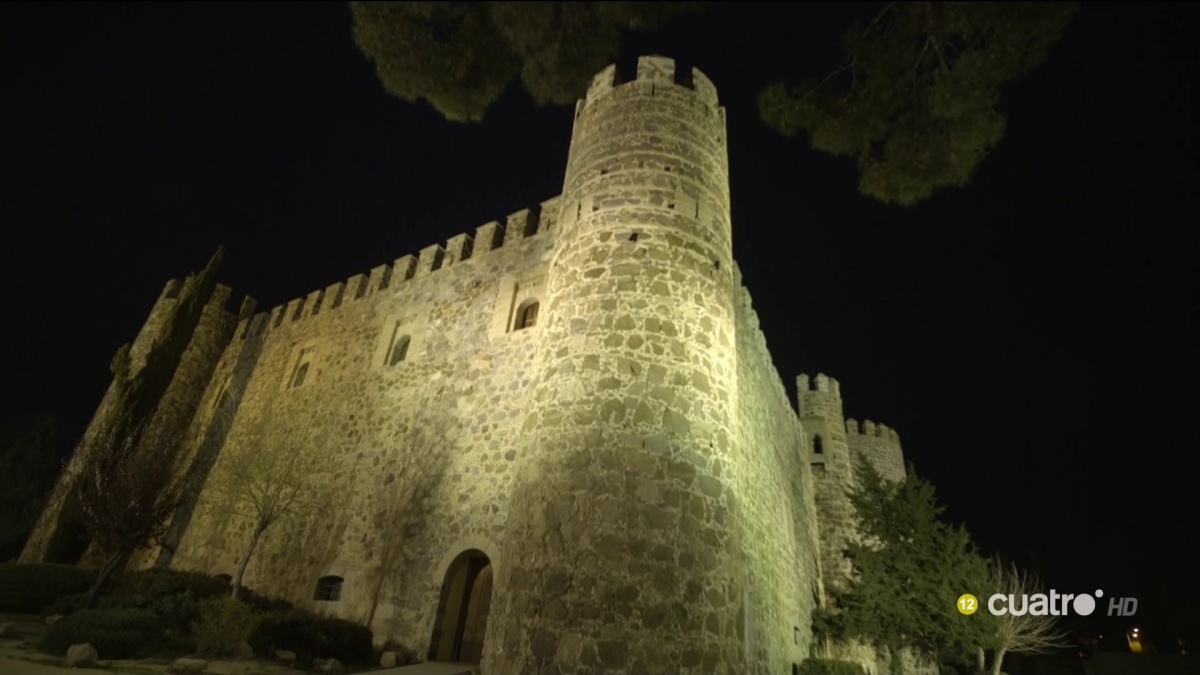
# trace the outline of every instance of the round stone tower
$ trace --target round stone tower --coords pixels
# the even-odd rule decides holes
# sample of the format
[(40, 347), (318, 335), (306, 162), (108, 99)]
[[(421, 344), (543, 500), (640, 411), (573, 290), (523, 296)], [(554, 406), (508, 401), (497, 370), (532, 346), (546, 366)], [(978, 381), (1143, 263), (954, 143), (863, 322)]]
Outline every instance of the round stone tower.
[(744, 672), (743, 648), (745, 580), (734, 454), (736, 371), (733, 276), (725, 121), (713, 84), (699, 71), (677, 72), (673, 59), (642, 57), (634, 81), (619, 83), (612, 65), (596, 76), (577, 107), (538, 347), (538, 373), (528, 399), (525, 442), (511, 499), (501, 575), (485, 640), (484, 673), (664, 672)]

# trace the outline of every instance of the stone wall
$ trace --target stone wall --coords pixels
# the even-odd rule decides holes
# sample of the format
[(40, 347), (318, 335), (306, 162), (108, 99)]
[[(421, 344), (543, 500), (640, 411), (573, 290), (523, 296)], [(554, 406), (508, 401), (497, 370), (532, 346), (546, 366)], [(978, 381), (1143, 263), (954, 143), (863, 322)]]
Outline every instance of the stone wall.
[[(412, 533), (401, 560), (390, 572), (374, 623), (377, 640), (394, 637), (425, 653), (448, 560), (469, 547), (485, 551), (498, 571), (503, 568), (497, 543), (507, 514), (511, 467), (520, 444), (519, 417), (530, 382), (539, 326), (511, 332), (512, 299), (504, 297), (503, 279), (514, 278), (535, 289), (552, 242), (557, 202), (550, 201), (535, 222), (543, 231), (527, 231), (529, 213), (514, 214), (507, 229), (494, 222), (481, 227), (474, 239), (456, 236), (458, 246), (429, 248), (409, 266), (398, 261), (399, 275), (376, 271), (243, 323), (218, 367), (200, 407), (205, 411), (190, 462), (204, 464), (201, 448), (210, 435), (223, 391), (232, 391), (235, 413), (216, 457), (207, 459), (215, 473), (226, 455), (260, 444), (322, 447), (329, 454), (325, 482), (335, 487), (313, 516), (276, 524), (267, 531), (246, 571), (247, 587), (348, 619), (364, 621), (369, 613), (378, 565), (379, 532), (375, 509), (422, 463), (444, 460), (446, 467), (424, 526)], [(174, 555), (164, 554), (173, 568), (233, 575), (250, 536), (250, 518), (228, 519), (209, 494), (199, 499)], [(329, 575), (344, 578), (339, 602), (313, 601), (316, 579)], [(390, 366), (387, 351), (398, 331), (412, 339), (405, 359)], [(299, 359), (310, 363), (303, 385), (291, 387)]]
[(737, 295), (738, 395), (738, 417), (737, 450), (744, 470), (739, 473), (738, 492), (742, 497), (745, 528), (743, 544), (751, 591), (748, 600), (745, 639), (747, 647), (746, 673), (785, 673), (808, 657), (812, 639), (811, 618), (817, 599), (819, 548), (812, 476), (809, 467), (809, 452), (798, 421), (774, 365), (747, 290), (742, 287)]

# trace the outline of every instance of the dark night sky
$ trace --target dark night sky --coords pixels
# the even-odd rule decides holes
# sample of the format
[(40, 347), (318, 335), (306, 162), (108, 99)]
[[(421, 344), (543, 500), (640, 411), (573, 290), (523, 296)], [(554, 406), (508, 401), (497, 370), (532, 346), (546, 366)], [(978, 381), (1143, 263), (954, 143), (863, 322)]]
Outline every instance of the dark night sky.
[[(1165, 641), (1200, 613), (1194, 577), (1198, 462), (1187, 325), (1196, 313), (1196, 250), (1184, 228), (1197, 223), (1196, 60), (1186, 5), (1087, 5), (1049, 63), (1005, 92), (1009, 134), (970, 185), (911, 210), (880, 205), (856, 194), (854, 167), (773, 135), (756, 120), (754, 93), (780, 76), (821, 75), (839, 63), (838, 36), (852, 19), (872, 16), (877, 4), (729, 5), (625, 44), (623, 59), (656, 52), (694, 62), (715, 81), (729, 116), (735, 252), (788, 391), (797, 373), (823, 371), (841, 380), (848, 417), (877, 419), (898, 429), (917, 472), (935, 484), (952, 520), (965, 521), (985, 552), (1001, 551), (1038, 567), (1054, 589), (1140, 596), (1139, 622)], [(4, 358), (5, 427), (21, 427), (40, 411), (54, 411), (68, 440), (78, 438), (109, 380), (108, 364), (117, 347), (133, 337), (166, 280), (198, 269), (219, 243), (229, 249), (222, 280), (269, 308), (560, 193), (571, 124), (570, 109), (536, 109), (516, 87), (474, 128), (447, 124), (425, 105), (400, 102), (384, 93), (353, 43), (346, 4), (179, 4), (77, 5), (45, 3), (2, 7), (5, 191), (3, 304), (14, 349)]]

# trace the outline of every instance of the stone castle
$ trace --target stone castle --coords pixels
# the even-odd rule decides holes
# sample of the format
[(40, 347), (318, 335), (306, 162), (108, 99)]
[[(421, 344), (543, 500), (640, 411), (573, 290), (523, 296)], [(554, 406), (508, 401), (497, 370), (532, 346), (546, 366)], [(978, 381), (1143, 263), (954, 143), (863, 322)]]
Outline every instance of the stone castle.
[[(774, 365), (732, 252), (725, 110), (707, 76), (662, 57), (641, 57), (635, 79), (622, 83), (613, 65), (598, 73), (577, 105), (562, 195), (438, 244), (259, 314), (249, 297), (230, 312), (231, 289), (215, 286), (166, 394), (190, 487), (164, 544), (131, 563), (233, 576), (252, 536), (253, 523), (209, 508), (206, 482), (233, 453), (262, 447), (264, 433), (289, 448), (320, 448), (321, 507), (267, 529), (244, 573), (247, 587), (321, 612), (371, 624), (378, 642), (398, 639), (428, 659), (479, 663), (483, 673), (786, 673), (814, 654), (837, 655), (815, 641), (810, 618), (830, 580), (849, 572), (839, 546), (855, 534), (845, 492), (856, 456), (868, 458), (890, 479), (904, 479), (899, 436), (886, 426), (844, 418), (839, 383), (823, 375), (799, 375), (795, 410)], [(130, 349), (135, 369), (158, 340), (194, 276), (168, 283)], [(23, 553), (22, 562), (49, 561), (70, 481), (64, 477)], [(392, 493), (416, 494), (423, 498), (387, 512)], [(404, 539), (395, 556), (383, 555), (396, 533)], [(875, 669), (862, 650), (841, 651)], [(88, 433), (103, 423), (103, 403)]]

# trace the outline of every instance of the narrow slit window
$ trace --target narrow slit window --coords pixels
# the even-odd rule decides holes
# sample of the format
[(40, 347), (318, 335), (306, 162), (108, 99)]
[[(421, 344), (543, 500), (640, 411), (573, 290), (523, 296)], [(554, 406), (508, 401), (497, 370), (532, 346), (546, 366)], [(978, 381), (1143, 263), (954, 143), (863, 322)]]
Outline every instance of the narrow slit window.
[(813, 439), (813, 454), (823, 454), (823, 442), (820, 436), (816, 435)]
[(311, 352), (308, 348), (300, 351), (289, 382), (289, 388), (296, 388), (300, 387), (305, 383), (310, 367), (310, 358)]

